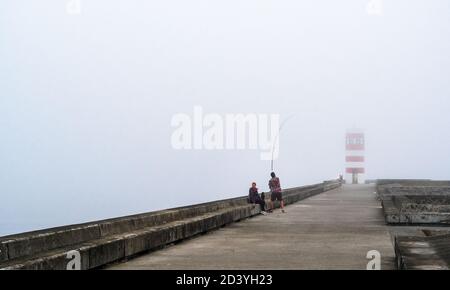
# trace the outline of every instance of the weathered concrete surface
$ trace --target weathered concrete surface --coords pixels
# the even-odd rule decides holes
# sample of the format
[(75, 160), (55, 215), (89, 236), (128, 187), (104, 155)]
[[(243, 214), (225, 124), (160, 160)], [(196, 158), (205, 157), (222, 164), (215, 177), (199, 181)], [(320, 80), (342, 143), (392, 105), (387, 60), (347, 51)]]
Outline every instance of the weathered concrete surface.
[(420, 179), (377, 179), (375, 183), (379, 186), (388, 185), (410, 186), (450, 186), (450, 181), (446, 180), (442, 180)]
[(450, 236), (448, 233), (443, 235), (429, 236), (425, 237), (413, 236), (396, 236), (395, 241), (396, 261), (398, 269), (411, 270), (448, 270), (450, 267)]
[(287, 213), (283, 214), (278, 210), (272, 214), (245, 220), (206, 234), (136, 258), (124, 263), (112, 265), (107, 269), (358, 269), (365, 270), (368, 262), (366, 255), (369, 250), (378, 250), (381, 254), (381, 269), (394, 269), (395, 265), (393, 245), (383, 218), (382, 210), (374, 195), (375, 185), (346, 185), (340, 188), (309, 198), (287, 207)]
[(377, 182), (377, 194), (382, 203), (386, 222), (391, 225), (390, 230), (395, 247), (397, 268), (410, 270), (449, 269), (450, 255), (450, 181), (416, 180), (382, 180)]
[(165, 223), (158, 226), (154, 226), (135, 231), (108, 236), (100, 239), (91, 240), (86, 242), (43, 252), (0, 263), (0, 269), (18, 269), (39, 270), (44, 269), (61, 270), (65, 270), (68, 262), (66, 256), (69, 251), (75, 250), (79, 252), (81, 256), (82, 265), (81, 269), (91, 269), (119, 260), (136, 253), (154, 248), (207, 231), (238, 220), (258, 214), (259, 210), (248, 205), (243, 206), (237, 206), (212, 212), (198, 216), (177, 221)]
[(450, 186), (425, 186), (421, 185), (411, 186), (406, 186), (395, 184), (391, 185), (386, 185), (378, 186), (377, 190), (379, 195), (384, 197), (399, 196), (407, 195), (410, 196), (448, 196), (450, 191)]
[(383, 182), (377, 186), (377, 194), (382, 203), (385, 214), (386, 222), (390, 224), (426, 224), (445, 225), (450, 224), (450, 186), (445, 185), (446, 181), (421, 181), (417, 180), (402, 184), (397, 182), (392, 184), (386, 183), (387, 181)]
[(8, 250), (6, 246), (7, 245), (0, 244), (0, 262), (5, 261), (8, 259)]
[[(246, 196), (230, 199), (130, 216), (111, 219), (26, 233), (4, 237), (0, 237), (0, 269), (66, 269), (68, 261), (67, 254), (72, 250), (78, 251), (81, 257), (81, 269), (92, 269), (136, 254), (145, 251), (151, 250), (222, 226), (231, 223), (256, 215), (260, 213), (259, 206), (248, 204)], [(319, 184), (288, 189), (284, 191), (285, 201), (291, 203), (340, 186), (337, 181), (327, 181)]]
[(385, 214), (386, 222), (390, 224), (425, 224), (446, 225), (450, 225), (450, 200), (437, 196), (418, 197), (416, 196), (395, 196), (393, 197), (383, 198), (382, 203)]
[(391, 224), (388, 228), (392, 238), (394, 244), (395, 237), (409, 237), (413, 236), (418, 237), (434, 236), (439, 235), (450, 234), (450, 227), (446, 226), (426, 226), (420, 225), (416, 226), (412, 225), (397, 225), (393, 226)]

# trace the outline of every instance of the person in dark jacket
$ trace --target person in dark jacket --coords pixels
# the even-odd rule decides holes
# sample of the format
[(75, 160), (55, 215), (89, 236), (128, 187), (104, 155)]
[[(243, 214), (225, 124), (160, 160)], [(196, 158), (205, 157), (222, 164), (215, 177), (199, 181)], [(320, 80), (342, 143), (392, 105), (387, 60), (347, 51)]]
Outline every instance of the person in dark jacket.
[(259, 204), (261, 208), (261, 213), (264, 214), (265, 214), (265, 203), (264, 199), (261, 198), (258, 192), (258, 189), (255, 182), (254, 183), (253, 181), (252, 186), (249, 190), (249, 202), (255, 204)]

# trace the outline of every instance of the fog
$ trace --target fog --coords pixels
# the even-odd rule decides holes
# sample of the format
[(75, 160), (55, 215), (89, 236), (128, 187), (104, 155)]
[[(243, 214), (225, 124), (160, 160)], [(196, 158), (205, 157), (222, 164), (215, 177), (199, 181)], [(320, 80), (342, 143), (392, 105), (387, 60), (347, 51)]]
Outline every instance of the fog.
[(383, 0), (381, 12), (373, 13), (367, 9), (368, 0), (271, 1), (263, 0), (204, 0), (128, 1), (80, 0), (80, 11), (67, 10), (68, 0), (1, 0), (0, 8), (0, 235), (161, 209), (248, 194), (250, 183), (255, 180), (261, 192), (267, 190), (271, 161), (261, 159), (259, 150), (175, 150), (170, 142), (174, 129), (170, 122), (175, 114), (193, 115), (195, 106), (201, 106), (205, 114), (279, 114), (282, 121), (288, 119), (279, 134), (279, 158), (273, 162), (284, 189), (335, 178), (344, 171), (344, 135), (348, 128), (362, 128), (366, 136), (366, 178), (418, 178), (449, 179), (450, 143), (450, 1)]

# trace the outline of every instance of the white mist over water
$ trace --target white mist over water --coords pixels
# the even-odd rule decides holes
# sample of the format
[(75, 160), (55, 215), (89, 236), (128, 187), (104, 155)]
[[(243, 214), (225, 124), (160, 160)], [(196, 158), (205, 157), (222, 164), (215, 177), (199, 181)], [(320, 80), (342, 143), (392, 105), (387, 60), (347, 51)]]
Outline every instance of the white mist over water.
[(192, 114), (195, 105), (200, 105), (206, 113), (229, 114), (280, 114), (281, 119), (293, 115), (281, 132), (279, 158), (274, 164), (283, 187), (292, 187), (334, 178), (344, 170), (344, 135), (347, 128), (362, 127), (366, 134), (367, 178), (422, 178), (449, 179), (450, 109), (450, 3), (445, 0), (421, 1), (383, 1), (382, 14), (367, 13), (367, 1), (352, 0), (290, 1), (245, 0), (217, 1), (130, 1), (82, 0), (80, 13), (67, 13), (65, 1), (54, 0), (28, 1), (2, 0), (0, 7), (0, 235), (53, 226), (137, 213), (247, 194), (251, 182), (256, 181), (260, 190), (267, 191), (271, 161), (260, 161), (260, 152), (253, 150), (173, 150), (171, 143), (171, 118), (178, 113)]

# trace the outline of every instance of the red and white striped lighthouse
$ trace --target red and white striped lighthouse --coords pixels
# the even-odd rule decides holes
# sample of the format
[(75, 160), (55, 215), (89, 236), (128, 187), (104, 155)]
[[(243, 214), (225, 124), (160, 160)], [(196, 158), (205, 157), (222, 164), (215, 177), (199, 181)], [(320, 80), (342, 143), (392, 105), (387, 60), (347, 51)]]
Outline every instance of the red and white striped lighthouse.
[(364, 155), (365, 147), (365, 139), (363, 131), (358, 129), (347, 130), (346, 137), (346, 176), (345, 178), (347, 183), (357, 184), (360, 183), (364, 183), (365, 169), (365, 153)]

